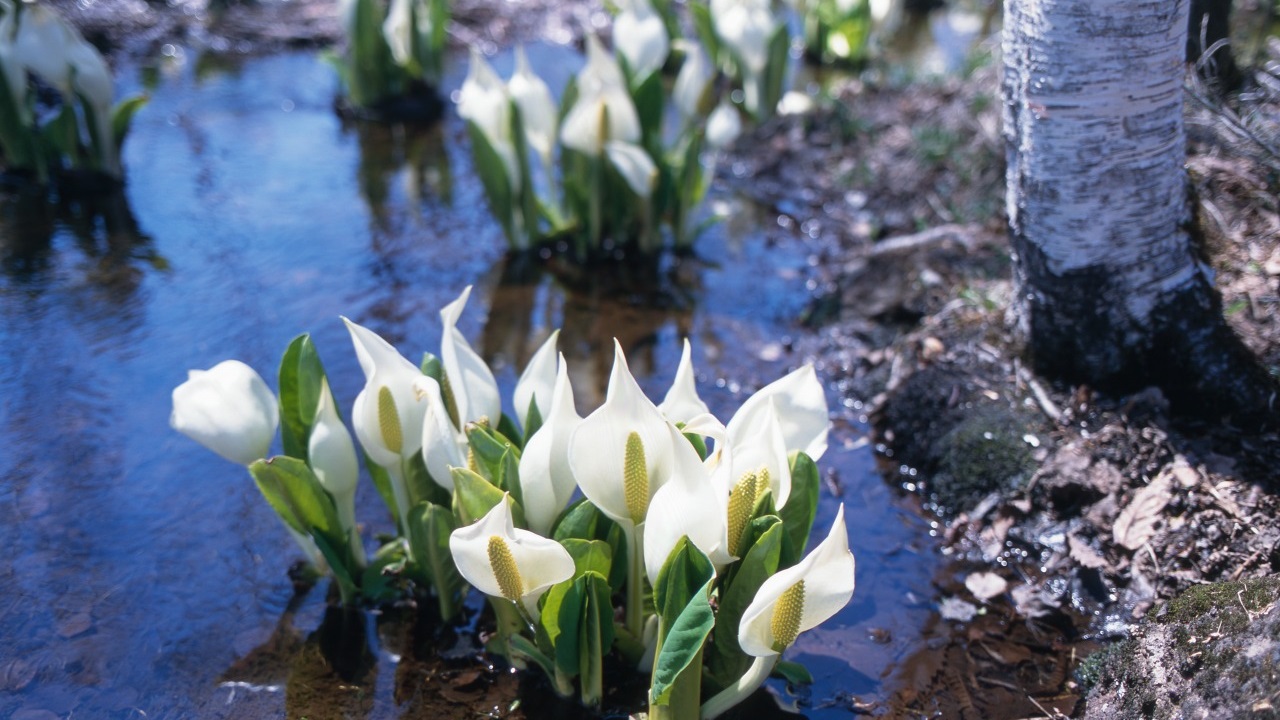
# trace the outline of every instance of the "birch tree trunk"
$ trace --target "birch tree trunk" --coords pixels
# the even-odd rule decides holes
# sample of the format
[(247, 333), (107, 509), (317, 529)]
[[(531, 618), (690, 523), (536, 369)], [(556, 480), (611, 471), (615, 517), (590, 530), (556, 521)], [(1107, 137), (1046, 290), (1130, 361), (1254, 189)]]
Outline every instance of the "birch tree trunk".
[(1039, 372), (1119, 393), (1156, 384), (1185, 409), (1235, 414), (1252, 422), (1268, 417), (1274, 386), (1222, 320), (1220, 302), (1210, 280), (1210, 270), (1194, 254), (1188, 185), (1183, 168), (1186, 154), (1182, 115), (1188, 0), (1005, 0), (1003, 43), (1004, 132), (1007, 144), (1007, 207), (1015, 262), (1016, 318)]

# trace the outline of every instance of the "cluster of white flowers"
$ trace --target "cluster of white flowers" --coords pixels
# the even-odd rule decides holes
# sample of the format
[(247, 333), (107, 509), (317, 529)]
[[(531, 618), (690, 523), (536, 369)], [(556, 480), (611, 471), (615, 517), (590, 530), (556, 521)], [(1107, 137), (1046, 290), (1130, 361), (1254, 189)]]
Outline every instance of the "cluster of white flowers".
[[(412, 364), (378, 334), (345, 319), (366, 382), (350, 411), (355, 435), (368, 458), (389, 476), (399, 528), (410, 534), (414, 467), (424, 467), (431, 480), (453, 498), (459, 522), (446, 541), (458, 572), (471, 586), (519, 610), (526, 623), (536, 625), (548, 590), (582, 576), (556, 527), (576, 508), (569, 503), (577, 493), (622, 533), (615, 557), (626, 564), (626, 633), (653, 646), (657, 619), (667, 628), (675, 619), (645, 605), (645, 589), (659, 587), (669, 564), (691, 545), (708, 566), (707, 596), (720, 576), (752, 550), (750, 523), (764, 512), (772, 523), (791, 513), (788, 504), (810, 504), (799, 544), (807, 535), (817, 502), (816, 473), (811, 464), (807, 490), (793, 491), (796, 457), (820, 458), (826, 450), (829, 420), (824, 390), (809, 364), (758, 390), (725, 424), (712, 415), (697, 394), (687, 340), (673, 383), (660, 404), (648, 399), (637, 383), (617, 342), (605, 403), (584, 418), (578, 415), (564, 357), (557, 350), (558, 333), (551, 334), (518, 379), (513, 398), (521, 431), (503, 417), (498, 386), (490, 369), (456, 328), (470, 293), (469, 287), (440, 313), (444, 328), (438, 370), (434, 375)], [(712, 717), (758, 685), (798, 634), (828, 619), (849, 601), (854, 589), (854, 567), (841, 507), (827, 536), (810, 554), (787, 567), (765, 567), (751, 600), (737, 619), (737, 646), (757, 660), (750, 671), (702, 711)], [(207, 371), (195, 371), (173, 392), (172, 426), (228, 459), (260, 470), (274, 437), (283, 409), (261, 378), (245, 364), (228, 360)], [(304, 459), (333, 503), (340, 532), (358, 546), (353, 503), (357, 471), (356, 451), (321, 373)], [(482, 468), (476, 432), (505, 444), (513, 466), (505, 476)], [(488, 491), (482, 512), (462, 513), (454, 479), (477, 478)], [(286, 516), (286, 522), (312, 558), (323, 535)]]

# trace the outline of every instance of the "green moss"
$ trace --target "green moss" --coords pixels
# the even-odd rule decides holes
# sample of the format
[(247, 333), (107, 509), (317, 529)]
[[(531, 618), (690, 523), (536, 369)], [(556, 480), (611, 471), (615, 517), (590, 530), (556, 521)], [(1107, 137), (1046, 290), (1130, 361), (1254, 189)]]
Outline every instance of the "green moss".
[(1031, 448), (1022, 438), (1028, 431), (1028, 423), (1004, 408), (979, 407), (938, 440), (939, 472), (932, 485), (932, 490), (939, 504), (952, 511), (971, 507), (991, 492), (1016, 488), (1032, 475), (1036, 466)]
[(1176, 623), (1185, 625), (1194, 623), (1210, 613), (1217, 611), (1216, 618), (1231, 624), (1223, 627), (1223, 631), (1239, 631), (1248, 624), (1251, 615), (1263, 612), (1280, 598), (1280, 577), (1266, 577), (1237, 582), (1230, 582), (1193, 586), (1169, 602), (1157, 615), (1158, 622), (1165, 624)]

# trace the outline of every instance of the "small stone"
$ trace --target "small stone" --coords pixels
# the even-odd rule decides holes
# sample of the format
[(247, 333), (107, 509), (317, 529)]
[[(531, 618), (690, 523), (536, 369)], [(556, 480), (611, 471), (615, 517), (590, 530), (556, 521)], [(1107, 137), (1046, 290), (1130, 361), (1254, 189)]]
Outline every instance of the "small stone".
[(946, 348), (942, 341), (935, 337), (929, 336), (922, 341), (921, 352), (921, 357), (926, 361), (931, 361), (942, 355)]

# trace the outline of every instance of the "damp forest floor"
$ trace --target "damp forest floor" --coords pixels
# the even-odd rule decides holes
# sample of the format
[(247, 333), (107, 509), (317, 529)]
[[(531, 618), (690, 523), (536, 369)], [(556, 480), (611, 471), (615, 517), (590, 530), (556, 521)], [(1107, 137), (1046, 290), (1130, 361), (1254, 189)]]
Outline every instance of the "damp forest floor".
[[(1273, 671), (1280, 643), (1258, 640), (1243, 648), (1230, 632), (1274, 640), (1278, 587), (1261, 579), (1280, 572), (1280, 438), (1174, 416), (1155, 387), (1125, 398), (1049, 383), (1021, 363), (1022, 351), (1006, 320), (1012, 285), (1006, 230), (998, 62), (987, 50), (960, 76), (917, 78), (878, 72), (815, 84), (812, 110), (775, 119), (742, 137), (723, 162), (722, 182), (775, 210), (775, 233), (802, 236), (812, 249), (809, 301), (796, 351), (819, 358), (847, 401), (874, 425), (885, 481), (918, 498), (921, 513), (938, 519), (939, 551), (954, 558), (957, 572), (938, 578), (937, 646), (904, 662), (883, 697), (873, 702), (845, 699), (854, 714), (882, 717), (1166, 717), (1184, 707), (1205, 708), (1205, 717), (1276, 716), (1280, 683)], [(1273, 374), (1280, 371), (1280, 94), (1275, 47), (1270, 70), (1255, 68), (1244, 92), (1223, 100), (1193, 83), (1187, 103), (1188, 169), (1226, 317)], [(158, 57), (165, 45), (218, 52), (258, 53), (335, 43), (339, 34), (333, 4), (316, 0), (236, 2), (53, 1), (111, 56)], [(579, 41), (583, 27), (605, 25), (599, 3), (459, 0), (449, 34), (455, 43), (498, 47), (539, 38), (565, 43)], [(465, 664), (423, 671), (450, 674), (450, 708), (492, 705), (487, 688), (513, 679)], [(1139, 657), (1172, 670), (1155, 674), (1106, 664), (1109, 655)], [(1228, 655), (1242, 665), (1205, 662)]]

